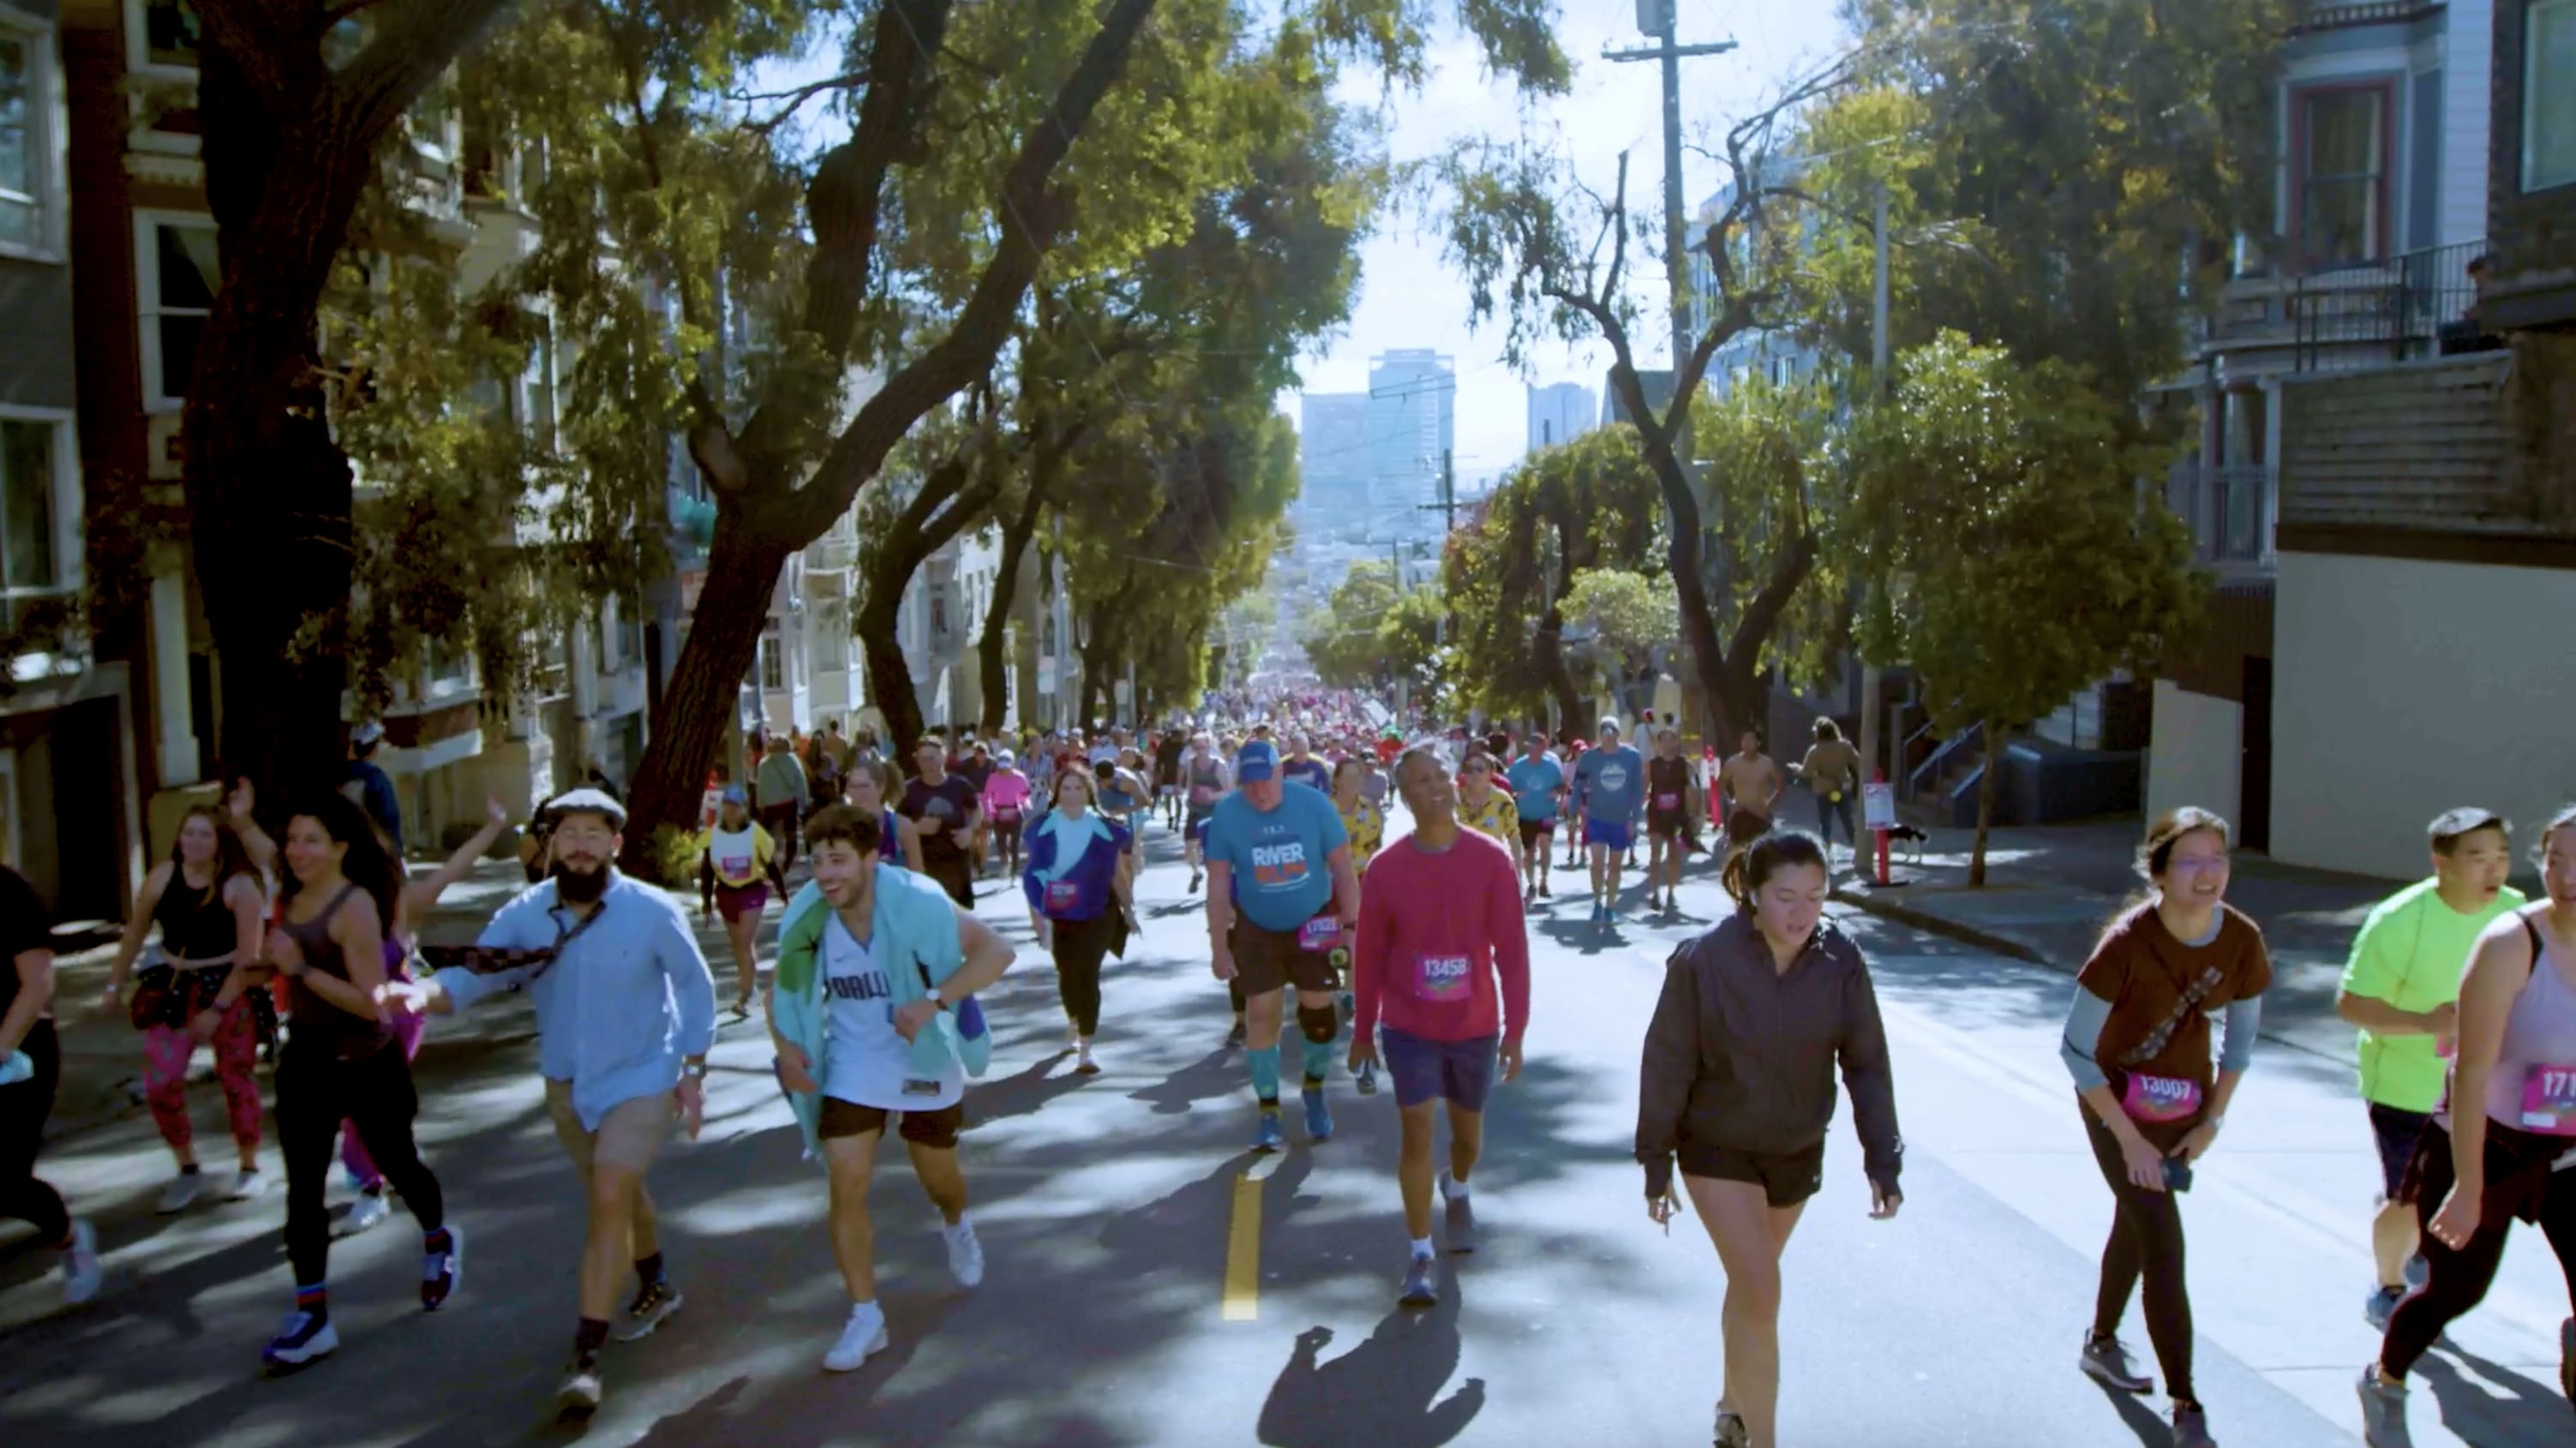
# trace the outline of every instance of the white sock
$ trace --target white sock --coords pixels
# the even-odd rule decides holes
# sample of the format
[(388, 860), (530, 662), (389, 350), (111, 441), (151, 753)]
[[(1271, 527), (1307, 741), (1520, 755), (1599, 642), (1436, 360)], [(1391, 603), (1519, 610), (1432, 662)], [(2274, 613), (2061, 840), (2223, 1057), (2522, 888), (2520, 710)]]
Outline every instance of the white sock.
[(883, 1314), (879, 1303), (873, 1300), (853, 1304), (849, 1316), (852, 1322), (871, 1320), (882, 1321)]
[(1429, 1258), (1435, 1255), (1432, 1239), (1428, 1237), (1411, 1239), (1411, 1255), (1416, 1258)]
[(1444, 1171), (1441, 1180), (1444, 1196), (1455, 1199), (1465, 1199), (1469, 1194), (1469, 1183), (1458, 1179)]

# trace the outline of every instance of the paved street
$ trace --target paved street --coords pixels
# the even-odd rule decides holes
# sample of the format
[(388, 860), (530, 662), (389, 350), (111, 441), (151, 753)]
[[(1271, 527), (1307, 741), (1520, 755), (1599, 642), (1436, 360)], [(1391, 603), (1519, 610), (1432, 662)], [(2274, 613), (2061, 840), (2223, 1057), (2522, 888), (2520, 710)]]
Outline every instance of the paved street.
[[(583, 1436), (599, 1444), (1334, 1445), (1706, 1443), (1723, 1276), (1695, 1220), (1665, 1236), (1647, 1221), (1631, 1156), (1637, 1046), (1670, 944), (1704, 925), (1719, 897), (1704, 877), (1683, 889), (1695, 922), (1586, 926), (1578, 882), (1534, 925), (1536, 1001), (1528, 1072), (1497, 1098), (1478, 1193), (1486, 1250), (1459, 1260), (1441, 1308), (1415, 1318), (1392, 1308), (1404, 1239), (1395, 1208), (1393, 1100), (1334, 1087), (1340, 1134), (1310, 1149), (1290, 1112), (1290, 1151), (1247, 1174), (1248, 1094), (1184, 875), (1163, 836), (1139, 891), (1148, 928), (1137, 958), (1110, 971), (1098, 1079), (1073, 1078), (1044, 957), (1029, 951), (989, 1002), (999, 1038), (992, 1077), (969, 1094), (968, 1164), (991, 1273), (971, 1295), (949, 1283), (929, 1207), (890, 1149), (875, 1202), (893, 1350), (847, 1378), (817, 1370), (844, 1308), (822, 1229), (822, 1177), (800, 1160), (757, 1024), (724, 1030), (705, 1137), (667, 1154), (655, 1177), (672, 1268), (690, 1303), (656, 1338), (610, 1350), (608, 1405)], [(292, 1379), (260, 1380), (257, 1350), (286, 1304), (278, 1197), (157, 1220), (148, 1210), (167, 1158), (130, 1130), (85, 1132), (52, 1149), (42, 1169), (102, 1225), (111, 1279), (98, 1304), (62, 1311), (43, 1255), (0, 1248), (0, 1442), (55, 1444), (507, 1444), (567, 1438), (547, 1420), (570, 1329), (580, 1212), (536, 1090), (530, 1045), (502, 1035), (424, 1056), (422, 1138), (470, 1241), (466, 1281), (445, 1313), (416, 1310), (417, 1243), (401, 1217), (335, 1252), (336, 1357)], [(1869, 916), (1851, 916), (1881, 982), (1910, 1151), (1902, 1216), (1869, 1223), (1857, 1145), (1839, 1124), (1825, 1183), (1788, 1253), (1783, 1440), (1797, 1448), (2086, 1448), (2166, 1441), (2152, 1405), (2110, 1400), (2072, 1367), (2109, 1209), (2054, 1052), (2067, 977)], [(2349, 1448), (2358, 1426), (2349, 1382), (2376, 1344), (2360, 1319), (2373, 1158), (2346, 1064), (2303, 1050), (2266, 1052), (2189, 1204), (2202, 1397), (2229, 1448)], [(2425, 1366), (2415, 1406), (2419, 1444), (2529, 1448), (2570, 1442), (2571, 1416), (2554, 1383), (2564, 1285), (2536, 1238), (2518, 1237), (2494, 1296)], [(988, 882), (984, 914), (1026, 947), (1019, 898)], [(1230, 1251), (1253, 1285), (1228, 1303)]]

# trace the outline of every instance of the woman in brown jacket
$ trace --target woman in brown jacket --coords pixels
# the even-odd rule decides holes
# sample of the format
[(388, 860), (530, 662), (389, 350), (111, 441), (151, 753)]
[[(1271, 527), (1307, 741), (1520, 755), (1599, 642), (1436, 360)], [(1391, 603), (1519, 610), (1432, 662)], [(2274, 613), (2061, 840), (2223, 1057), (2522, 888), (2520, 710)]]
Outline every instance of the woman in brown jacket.
[(1721, 1258), (1728, 1279), (1723, 1310), (1725, 1375), (1715, 1431), (1720, 1448), (1772, 1448), (1775, 1440), (1782, 1251), (1810, 1196), (1818, 1190), (1839, 1062), (1862, 1142), (1875, 1219), (1893, 1218), (1902, 1200), (1897, 1183), (1902, 1158), (1886, 1041), (1868, 970), (1855, 943), (1822, 915), (1828, 878), (1822, 845), (1805, 832), (1775, 830), (1729, 859), (1723, 880), (1739, 905), (1736, 914), (1675, 952), (1645, 1043), (1637, 1143), (1652, 1220), (1667, 1225), (1678, 1207), (1671, 1188), (1676, 1155), (1684, 1185)]

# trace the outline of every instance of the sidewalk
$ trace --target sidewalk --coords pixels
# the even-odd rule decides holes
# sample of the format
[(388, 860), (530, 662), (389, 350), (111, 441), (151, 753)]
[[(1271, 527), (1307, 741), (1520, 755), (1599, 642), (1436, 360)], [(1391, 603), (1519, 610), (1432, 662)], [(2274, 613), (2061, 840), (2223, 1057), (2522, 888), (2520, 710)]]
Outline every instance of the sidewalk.
[[(56, 958), (55, 1018), (62, 1055), (62, 1078), (45, 1136), (51, 1142), (147, 1115), (141, 1094), (142, 1043), (121, 1009), (102, 1005), (116, 948), (111, 944)], [(499, 907), (526, 886), (516, 859), (482, 860), (466, 880), (449, 889), (424, 924), (420, 937), (427, 944), (469, 944)], [(524, 997), (511, 997), (459, 1016), (441, 1018), (424, 1039), (422, 1054), (485, 1050), (535, 1036), (534, 1009)], [(197, 1143), (201, 1158), (221, 1169), (230, 1161), (231, 1146), (222, 1138), (219, 1108), (191, 1092), (197, 1110)], [(700, 944), (719, 975), (719, 1001), (731, 1000), (730, 950), (720, 926), (700, 924), (691, 911)], [(192, 1064), (191, 1083), (211, 1081), (211, 1058), (201, 1049)]]
[[(1891, 886), (1842, 876), (1833, 896), (1864, 910), (1993, 951), (2074, 974), (2088, 956), (2103, 926), (2142, 883), (2132, 867), (2143, 824), (2133, 817), (2112, 817), (2072, 824), (1995, 829), (1989, 836), (1987, 887), (1972, 890), (1966, 883), (1972, 832), (1940, 830), (1918, 865), (1900, 852), (1891, 859)], [(2265, 1000), (2264, 1037), (2343, 1063), (2354, 1059), (2354, 1031), (2334, 1015), (2334, 997), (2350, 942), (2370, 908), (2403, 883), (2275, 864), (2260, 855), (2236, 854), (2227, 899), (2263, 927), (2275, 970), (2275, 983)]]

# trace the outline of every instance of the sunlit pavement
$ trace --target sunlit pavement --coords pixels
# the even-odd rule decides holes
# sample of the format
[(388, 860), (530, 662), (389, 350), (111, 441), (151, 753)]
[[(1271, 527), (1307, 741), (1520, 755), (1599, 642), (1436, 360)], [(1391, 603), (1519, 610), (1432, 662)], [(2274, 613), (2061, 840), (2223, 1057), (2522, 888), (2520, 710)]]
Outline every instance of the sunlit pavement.
[[(1718, 1385), (1720, 1269), (1695, 1219), (1653, 1227), (1630, 1156), (1638, 1044), (1670, 945), (1705, 925), (1718, 897), (1702, 877), (1683, 887), (1693, 920), (1585, 924), (1581, 883), (1560, 872), (1555, 909), (1533, 918), (1537, 998), (1526, 1074), (1496, 1096), (1477, 1194), (1484, 1250), (1444, 1260), (1443, 1304), (1420, 1315), (1393, 1306), (1402, 1257), (1391, 1094), (1362, 1098), (1335, 1072), (1336, 1137), (1310, 1148), (1291, 1104), (1288, 1151), (1247, 1182), (1250, 1099), (1185, 873), (1160, 833), (1139, 891), (1147, 929), (1131, 960), (1110, 968), (1098, 1078), (1074, 1078), (1045, 958), (1030, 948), (1019, 895), (988, 879), (981, 909), (1024, 953), (988, 1004), (998, 1035), (993, 1074), (970, 1093), (967, 1162), (990, 1271), (974, 1293), (950, 1283), (929, 1208), (895, 1149), (882, 1154), (875, 1208), (893, 1349), (847, 1377), (819, 1371), (845, 1306), (822, 1229), (824, 1185), (790, 1130), (758, 1023), (724, 1027), (704, 1138), (668, 1152), (654, 1175), (671, 1269), (689, 1304), (650, 1340), (608, 1350), (608, 1405), (580, 1435), (551, 1423), (551, 1393), (568, 1348), (581, 1215), (522, 1041), (424, 1058), (422, 1139), (470, 1242), (465, 1285), (442, 1314), (417, 1311), (417, 1240), (404, 1216), (336, 1246), (331, 1282), (340, 1353), (293, 1378), (262, 1380), (257, 1351), (287, 1304), (281, 1196), (153, 1218), (159, 1148), (76, 1140), (47, 1171), (103, 1223), (110, 1285), (93, 1306), (60, 1310), (46, 1257), (18, 1249), (0, 1267), (0, 1441), (15, 1444), (429, 1445), (499, 1443), (1113, 1445), (1705, 1444)], [(1910, 1152), (1901, 1217), (1869, 1223), (1857, 1145), (1838, 1123), (1825, 1182), (1787, 1257), (1785, 1444), (2072, 1448), (2165, 1442), (2160, 1400), (2113, 1401), (2073, 1368), (2110, 1212), (2053, 1049), (2067, 978), (1861, 918), (1889, 1022)], [(2201, 1395), (2229, 1448), (2304, 1448), (2357, 1441), (2350, 1382), (2376, 1345), (2360, 1318), (2374, 1162), (2346, 1064), (2283, 1047), (2264, 1053), (2189, 1204)], [(2461, 1324), (2417, 1380), (2417, 1442), (2509, 1448), (2576, 1442), (2576, 1420), (2554, 1385), (2564, 1288), (2542, 1243), (2519, 1236), (2488, 1307)], [(1227, 1307), (1229, 1243), (1253, 1268)]]

